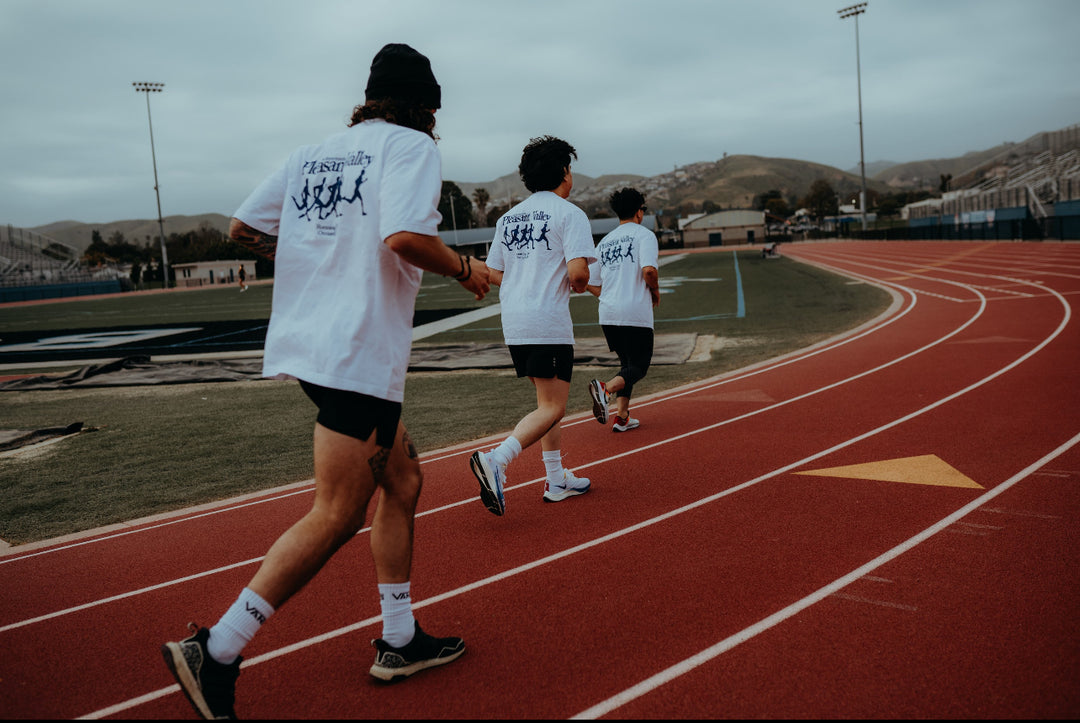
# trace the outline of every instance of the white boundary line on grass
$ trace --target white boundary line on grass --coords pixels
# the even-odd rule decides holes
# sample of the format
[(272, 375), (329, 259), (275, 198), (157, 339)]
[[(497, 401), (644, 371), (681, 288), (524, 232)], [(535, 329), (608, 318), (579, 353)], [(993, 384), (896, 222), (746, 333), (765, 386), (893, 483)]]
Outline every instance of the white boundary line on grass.
[[(99, 538), (105, 540), (140, 531), (134, 528), (151, 529), (168, 524), (174, 524), (189, 516), (193, 519), (208, 514), (225, 511), (253, 498), (266, 498), (249, 504), (273, 501), (298, 493), (293, 491), (300, 486), (302, 492), (315, 483), (313, 478), (187, 508), (149, 516), (21, 545), (13, 545), (0, 538), (0, 565), (16, 560), (68, 549), (95, 541), (90, 539), (113, 532), (117, 534)], [(413, 341), (501, 313), (501, 305), (495, 304), (417, 327), (414, 331)], [(257, 358), (262, 356), (262, 350), (239, 352), (224, 352), (184, 355), (153, 356), (154, 361), (178, 361), (194, 359)], [(505, 436), (504, 434), (466, 442), (427, 453), (421, 463), (436, 460)], [(882, 287), (894, 295), (893, 305), (877, 318), (863, 325), (820, 343), (824, 344), (847, 337), (895, 312), (898, 305), (896, 293), (886, 287)], [(689, 253), (662, 255), (659, 260), (660, 267), (686, 258)], [(0, 454), (0, 457), (16, 454), (56, 440), (48, 441)], [(35, 366), (70, 366), (70, 362), (43, 362)], [(116, 359), (80, 360), (80, 364), (105, 363)], [(0, 370), (22, 368), (27, 365), (0, 365)], [(155, 522), (163, 523), (152, 527), (144, 527)], [(759, 364), (766, 364), (773, 360), (767, 360)], [(651, 398), (643, 395), (642, 401)]]
[[(578, 470), (604, 463), (693, 436), (697, 434), (731, 424), (809, 397), (871, 374), (918, 354), (943, 342), (961, 331), (979, 318), (985, 309), (985, 298), (978, 311), (964, 323), (944, 336), (916, 350), (874, 368), (795, 397), (756, 410), (650, 444), (631, 451), (596, 460), (573, 469)], [(260, 563), (263, 557), (254, 558), (138, 589), (13, 623), (0, 627), (0, 633), (123, 599), (143, 594), (246, 565)], [(467, 504), (473, 504), (476, 497), (470, 497), (418, 513), (417, 517), (430, 515)], [(508, 487), (506, 491), (519, 489), (538, 482), (544, 478), (538, 478)], [(159, 527), (186, 521), (196, 517), (187, 517), (155, 526)], [(204, 514), (215, 514), (236, 508), (222, 508)], [(745, 484), (724, 492), (720, 496), (741, 489)], [(141, 531), (131, 530), (110, 537), (116, 537)], [(472, 449), (470, 445), (458, 445), (456, 449)], [(359, 535), (371, 529), (366, 527), (356, 533)], [(913, 303), (905, 312), (910, 311), (915, 306), (913, 297)], [(688, 392), (682, 391), (672, 396), (680, 396)], [(820, 349), (809, 356), (820, 353), (826, 349)], [(89, 540), (80, 544), (88, 544), (98, 540)], [(845, 339), (836, 346), (846, 343), (851, 339)], [(891, 318), (882, 327), (896, 320)], [(863, 333), (870, 333), (877, 329), (871, 329)], [(0, 565), (8, 561), (0, 560)], [(732, 379), (716, 383), (721, 384)], [(257, 501), (250, 504), (257, 504), (262, 501)], [(422, 462), (434, 461), (429, 459)], [(471, 443), (474, 447), (476, 442)]]
[[(285, 485), (190, 507), (17, 546), (0, 547), (0, 566), (5, 564), (179, 523), (252, 505), (275, 501), (313, 490), (314, 478)], [(843, 274), (877, 286), (892, 295), (892, 303), (884, 312), (863, 324), (804, 348), (709, 378), (641, 397), (636, 403), (640, 406), (657, 403), (698, 390), (732, 382), (830, 350), (877, 331), (900, 318), (910, 311), (910, 307), (897, 317), (903, 301), (901, 295), (891, 286), (851, 273)], [(442, 460), (505, 438), (507, 431), (454, 445), (424, 453), (421, 464)], [(586, 411), (565, 419), (564, 427), (594, 421), (591, 412)], [(661, 257), (661, 264), (682, 259), (688, 254)]]

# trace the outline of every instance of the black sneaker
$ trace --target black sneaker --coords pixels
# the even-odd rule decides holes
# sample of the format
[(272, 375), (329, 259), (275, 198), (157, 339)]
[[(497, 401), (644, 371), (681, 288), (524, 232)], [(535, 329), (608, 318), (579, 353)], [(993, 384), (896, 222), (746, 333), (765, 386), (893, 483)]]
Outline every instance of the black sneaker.
[(204, 719), (235, 719), (234, 704), (236, 683), (242, 658), (238, 657), (232, 664), (224, 665), (214, 660), (207, 651), (208, 628), (199, 628), (191, 622), (188, 628), (197, 631), (192, 636), (180, 642), (169, 642), (162, 646), (161, 651), (166, 664), (191, 704)]
[(413, 639), (401, 648), (392, 647), (381, 638), (370, 641), (377, 651), (375, 661), (370, 670), (371, 675), (381, 680), (390, 682), (404, 678), (424, 669), (449, 663), (461, 656), (465, 650), (463, 639), (456, 637), (434, 638), (423, 631), (415, 620), (415, 631)]

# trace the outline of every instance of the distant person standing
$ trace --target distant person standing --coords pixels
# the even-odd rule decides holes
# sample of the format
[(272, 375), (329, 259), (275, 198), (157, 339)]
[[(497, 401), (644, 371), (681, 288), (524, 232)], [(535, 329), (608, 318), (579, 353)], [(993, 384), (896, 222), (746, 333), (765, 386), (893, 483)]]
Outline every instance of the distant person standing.
[(634, 385), (645, 377), (651, 362), (654, 344), (654, 323), (653, 308), (659, 303), (658, 256), (658, 242), (654, 233), (641, 224), (647, 209), (644, 195), (634, 188), (626, 187), (612, 194), (608, 202), (621, 223), (604, 237), (597, 246), (598, 261), (590, 265), (589, 292), (599, 297), (599, 320), (610, 350), (618, 356), (620, 367), (618, 374), (606, 382), (595, 379), (589, 383), (595, 417), (602, 425), (608, 422), (610, 398), (614, 394), (616, 403), (616, 418), (612, 426), (614, 432), (624, 432), (639, 426), (639, 421), (629, 416), (629, 407)]
[(246, 279), (247, 275), (243, 264), (240, 264), (238, 272), (238, 276), (239, 284), (241, 292), (247, 291)]
[[(231, 223), (229, 236), (246, 247), (275, 260), (275, 283), (263, 365), (264, 377), (295, 378), (318, 409), (313, 438), (315, 489), (312, 509), (276, 540), (235, 602), (211, 629), (192, 626), (193, 636), (161, 647), (166, 663), (197, 712), (205, 718), (234, 718), (234, 691), (244, 647), (276, 611), (318, 573), (333, 554), (364, 526), (368, 505), (376, 490), (380, 491), (371, 524), (370, 542), (382, 616), (382, 638), (372, 641), (376, 655), (369, 674), (386, 682), (455, 660), (465, 651), (461, 637), (436, 638), (423, 631), (413, 617), (410, 581), (415, 511), (423, 481), (417, 452), (400, 418), (412, 336), (412, 320), (423, 269), (454, 278), (479, 301), (489, 289), (487, 266), (451, 250), (437, 237), (442, 164), (434, 141), (435, 115), (442, 95), (427, 58), (405, 44), (383, 46), (372, 61), (364, 105), (355, 106), (348, 129), (297, 150), (242, 203)], [(337, 605), (338, 601), (308, 600), (309, 605)]]
[(501, 516), (505, 511), (506, 467), (527, 448), (540, 440), (546, 475), (544, 502), (557, 502), (589, 491), (590, 479), (577, 477), (562, 466), (560, 422), (565, 414), (572, 373), (574, 350), (573, 326), (569, 308), (570, 292), (585, 293), (589, 274), (587, 265), (596, 259), (588, 216), (568, 200), (573, 184), (570, 162), (577, 157), (575, 149), (566, 141), (550, 136), (532, 139), (524, 148), (519, 166), (519, 174), (532, 195), (499, 218), (487, 263), (492, 284), (499, 285), (503, 333), (518, 377), (528, 377), (535, 387), (537, 407), (517, 423), (511, 436), (489, 452), (476, 451), (469, 463), (480, 484), (482, 501), (490, 512)]

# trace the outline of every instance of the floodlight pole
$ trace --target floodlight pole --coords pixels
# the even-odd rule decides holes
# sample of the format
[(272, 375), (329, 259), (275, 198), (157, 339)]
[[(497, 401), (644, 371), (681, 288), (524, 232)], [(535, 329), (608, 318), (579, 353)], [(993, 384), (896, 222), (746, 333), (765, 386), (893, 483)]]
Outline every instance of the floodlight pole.
[(134, 82), (132, 84), (137, 92), (146, 92), (146, 97), (153, 165), (155, 186), (154, 186), (157, 202), (163, 278), (163, 289), (167, 289), (169, 285), (169, 269), (160, 200), (158, 177), (156, 166), (156, 155), (154, 147), (150, 109), (149, 95), (153, 92), (162, 92), (164, 83)]
[(859, 46), (858, 16), (866, 11), (867, 2), (861, 2), (855, 5), (837, 11), (841, 20), (850, 17), (855, 17), (855, 26), (857, 61), (857, 72), (859, 127), (861, 180), (862, 184), (860, 198), (860, 205), (862, 228), (865, 232), (867, 228), (866, 201), (866, 184), (863, 139), (863, 126), (861, 102), (861, 74)]

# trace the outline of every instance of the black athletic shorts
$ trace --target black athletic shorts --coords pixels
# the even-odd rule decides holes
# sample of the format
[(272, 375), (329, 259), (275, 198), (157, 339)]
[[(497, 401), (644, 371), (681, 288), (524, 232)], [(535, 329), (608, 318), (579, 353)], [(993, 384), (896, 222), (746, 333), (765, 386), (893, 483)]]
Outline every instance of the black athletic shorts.
[(556, 378), (567, 382), (571, 382), (574, 354), (574, 345), (555, 345), (509, 345), (509, 349), (518, 377), (530, 377), (546, 379)]
[(392, 449), (401, 415), (402, 404), (355, 392), (322, 387), (300, 380), (301, 387), (319, 409), (317, 422), (325, 427), (339, 433), (364, 441), (370, 438), (372, 431), (376, 431), (376, 445), (388, 449)]

